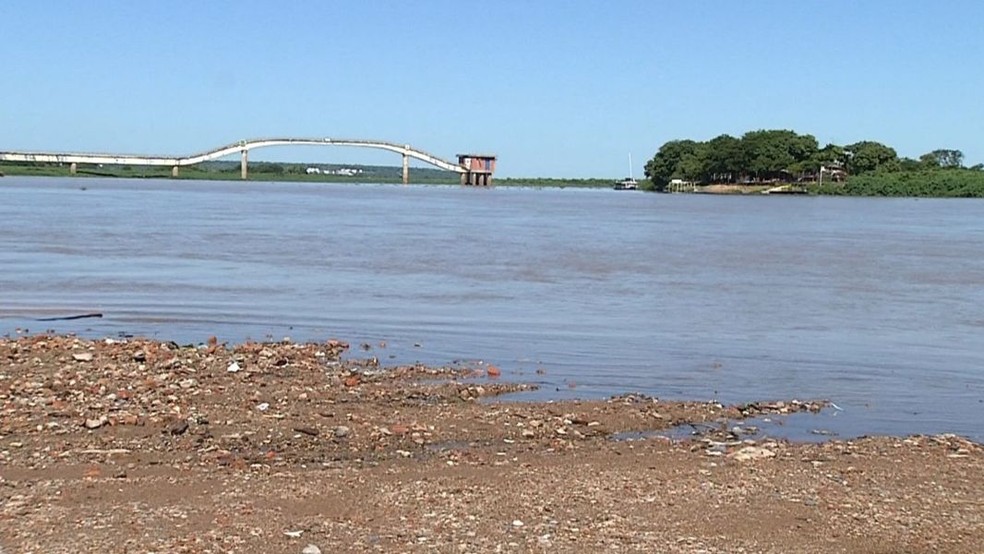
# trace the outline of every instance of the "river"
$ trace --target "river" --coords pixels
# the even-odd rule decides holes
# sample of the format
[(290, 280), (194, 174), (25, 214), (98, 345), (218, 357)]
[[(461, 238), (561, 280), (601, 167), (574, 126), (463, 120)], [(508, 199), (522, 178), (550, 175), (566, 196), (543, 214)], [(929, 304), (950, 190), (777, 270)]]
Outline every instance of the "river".
[[(541, 389), (525, 398), (598, 398), (630, 391), (671, 399), (717, 399), (725, 403), (775, 399), (829, 399), (837, 405), (814, 424), (840, 436), (953, 432), (984, 441), (984, 234), (984, 200), (964, 200), (666, 195), (606, 190), (323, 184), (5, 177), (0, 184), (0, 334), (73, 331), (88, 336), (138, 335), (181, 342), (264, 340), (347, 340), (358, 356), (377, 356), (383, 364), (480, 360), (500, 366), (506, 379), (540, 383)], [(38, 318), (101, 311), (102, 319), (39, 323)]]

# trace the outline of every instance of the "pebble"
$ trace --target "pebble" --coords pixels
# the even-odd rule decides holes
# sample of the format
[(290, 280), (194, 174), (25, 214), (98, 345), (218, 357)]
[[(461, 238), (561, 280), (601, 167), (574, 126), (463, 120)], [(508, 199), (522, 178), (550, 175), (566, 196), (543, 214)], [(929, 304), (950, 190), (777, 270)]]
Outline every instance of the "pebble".
[(321, 549), (317, 545), (309, 544), (302, 549), (301, 554), (322, 554)]
[(345, 438), (349, 436), (350, 432), (349, 427), (345, 426), (339, 426), (334, 429), (333, 433), (336, 438)]
[(108, 423), (108, 418), (105, 416), (100, 416), (99, 418), (87, 419), (85, 422), (85, 427), (89, 429), (96, 429), (102, 427)]
[(92, 353), (88, 352), (79, 353), (73, 354), (73, 359), (77, 361), (87, 362), (92, 361), (94, 357)]
[(747, 461), (771, 458), (776, 456), (775, 452), (767, 448), (752, 446), (747, 446), (735, 452), (732, 456), (736, 461)]
[(186, 432), (189, 428), (189, 424), (187, 420), (181, 420), (176, 422), (169, 426), (168, 433), (175, 436), (180, 435)]
[(316, 428), (305, 426), (296, 426), (292, 428), (296, 432), (310, 436), (318, 436), (319, 432)]

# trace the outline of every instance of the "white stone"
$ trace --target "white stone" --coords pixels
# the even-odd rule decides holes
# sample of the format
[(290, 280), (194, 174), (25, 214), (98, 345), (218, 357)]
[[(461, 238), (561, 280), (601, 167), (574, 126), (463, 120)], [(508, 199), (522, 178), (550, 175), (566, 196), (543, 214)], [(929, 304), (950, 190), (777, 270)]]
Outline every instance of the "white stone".
[(85, 427), (89, 429), (96, 429), (105, 425), (108, 423), (108, 418), (104, 415), (96, 419), (87, 419), (85, 422)]
[(761, 459), (772, 458), (776, 456), (775, 452), (766, 448), (751, 446), (747, 446), (735, 452), (732, 456), (735, 460), (742, 461), (758, 460)]

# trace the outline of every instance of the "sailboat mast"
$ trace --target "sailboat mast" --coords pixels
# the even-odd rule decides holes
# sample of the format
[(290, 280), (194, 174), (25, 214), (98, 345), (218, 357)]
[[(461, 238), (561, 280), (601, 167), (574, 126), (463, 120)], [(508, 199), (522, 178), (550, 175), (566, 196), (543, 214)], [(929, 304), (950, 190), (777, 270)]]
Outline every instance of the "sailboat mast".
[(630, 179), (633, 179), (632, 166), (632, 156), (630, 152), (629, 155), (629, 175)]

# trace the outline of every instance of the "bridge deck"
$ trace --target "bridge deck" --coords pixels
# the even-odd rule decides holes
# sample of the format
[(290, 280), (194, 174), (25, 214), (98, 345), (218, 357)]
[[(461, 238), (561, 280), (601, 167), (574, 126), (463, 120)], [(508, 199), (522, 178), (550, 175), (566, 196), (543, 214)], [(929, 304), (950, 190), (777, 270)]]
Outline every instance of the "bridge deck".
[(204, 152), (182, 157), (149, 155), (84, 153), (68, 152), (32, 152), (10, 151), (0, 152), (0, 161), (52, 163), (78, 163), (183, 167), (263, 147), (291, 145), (314, 145), (362, 147), (386, 150), (419, 160), (444, 170), (459, 173), (468, 173), (468, 169), (460, 165), (450, 162), (428, 153), (405, 145), (382, 141), (354, 139), (311, 138), (266, 138), (243, 140)]

